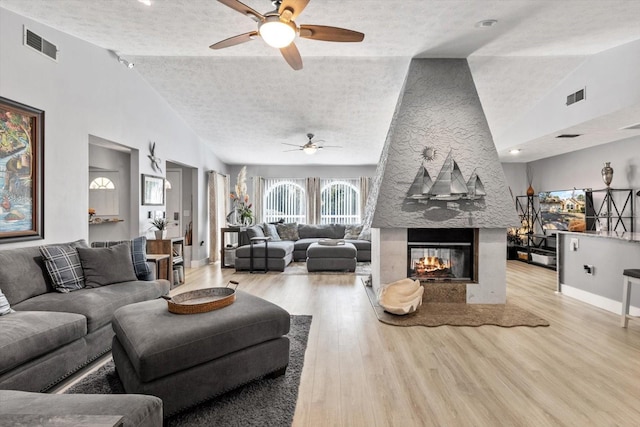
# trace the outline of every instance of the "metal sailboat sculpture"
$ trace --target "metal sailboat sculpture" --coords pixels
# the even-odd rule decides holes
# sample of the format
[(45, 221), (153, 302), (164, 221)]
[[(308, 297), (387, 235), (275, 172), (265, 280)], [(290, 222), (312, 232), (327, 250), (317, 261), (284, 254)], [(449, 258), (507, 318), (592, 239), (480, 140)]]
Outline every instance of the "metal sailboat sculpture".
[(483, 184), (475, 169), (467, 182), (467, 198), (472, 199), (478, 199), (485, 196), (486, 192)]
[(414, 180), (407, 193), (407, 198), (418, 200), (433, 200), (452, 201), (462, 199), (478, 199), (484, 197), (486, 193), (484, 186), (476, 171), (474, 171), (468, 181), (464, 180), (462, 173), (458, 165), (453, 158), (450, 150), (434, 182), (423, 163), (419, 169)]

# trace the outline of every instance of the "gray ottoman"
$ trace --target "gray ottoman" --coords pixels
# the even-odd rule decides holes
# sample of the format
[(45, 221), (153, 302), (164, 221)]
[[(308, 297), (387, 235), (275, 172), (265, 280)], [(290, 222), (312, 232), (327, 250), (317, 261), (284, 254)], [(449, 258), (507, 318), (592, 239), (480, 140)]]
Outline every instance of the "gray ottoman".
[(112, 323), (115, 334), (112, 352), (117, 371), (127, 393), (151, 394), (162, 399), (165, 417), (223, 393), (265, 375), (276, 376), (284, 374), (289, 361), (289, 339), (284, 335), (289, 332), (290, 316), (285, 310), (269, 302), (238, 290), (236, 301), (227, 307), (201, 314), (182, 315), (170, 313), (165, 300), (154, 300), (128, 305), (115, 311)]
[(350, 243), (346, 243), (343, 245), (322, 245), (318, 243), (312, 243), (307, 250), (307, 258), (306, 263), (308, 272), (321, 271), (343, 271), (354, 272), (356, 268), (357, 256), (357, 251), (354, 245)]

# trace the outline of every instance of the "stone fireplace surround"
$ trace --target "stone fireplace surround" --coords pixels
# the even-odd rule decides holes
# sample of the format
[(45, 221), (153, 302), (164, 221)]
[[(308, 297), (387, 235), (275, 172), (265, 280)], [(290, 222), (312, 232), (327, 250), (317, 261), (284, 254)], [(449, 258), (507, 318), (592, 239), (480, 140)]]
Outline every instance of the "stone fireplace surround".
[[(412, 59), (402, 92), (399, 98), (371, 188), (365, 211), (365, 223), (370, 224), (372, 233), (372, 286), (378, 295), (382, 286), (407, 277), (407, 228), (477, 228), (477, 280), (454, 284), (466, 288), (466, 303), (501, 304), (506, 303), (506, 229), (519, 223), (502, 168), (466, 59)], [(425, 296), (439, 284), (425, 282)]]

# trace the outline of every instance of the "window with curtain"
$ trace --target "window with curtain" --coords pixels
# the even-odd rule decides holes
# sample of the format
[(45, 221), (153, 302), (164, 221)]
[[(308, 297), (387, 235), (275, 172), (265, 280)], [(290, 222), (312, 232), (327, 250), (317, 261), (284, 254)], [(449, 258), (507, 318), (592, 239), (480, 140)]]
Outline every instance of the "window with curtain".
[(320, 179), (320, 224), (327, 224), (336, 223), (343, 224), (355, 224), (361, 222), (361, 210), (360, 179)]
[(306, 202), (305, 179), (291, 179), (273, 178), (265, 180), (263, 202), (263, 218), (264, 222), (275, 222), (282, 219), (287, 223), (306, 223)]

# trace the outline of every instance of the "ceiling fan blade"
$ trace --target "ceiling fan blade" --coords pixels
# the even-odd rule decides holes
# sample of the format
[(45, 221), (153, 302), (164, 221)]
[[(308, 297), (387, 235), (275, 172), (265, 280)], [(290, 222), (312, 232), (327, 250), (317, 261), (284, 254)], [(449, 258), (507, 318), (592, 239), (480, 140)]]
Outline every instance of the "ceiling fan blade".
[(254, 38), (258, 36), (258, 32), (256, 31), (246, 33), (242, 34), (231, 37), (216, 43), (210, 46), (211, 49), (221, 49), (229, 47), (250, 41)]
[[(311, 0), (283, 0), (279, 8), (278, 13), (282, 16), (287, 20), (295, 20), (300, 13), (302, 12), (309, 2)], [(290, 11), (290, 16), (285, 13), (288, 8)]]
[(285, 150), (283, 152), (301, 151), (303, 149), (301, 148), (297, 148), (299, 149)]
[(297, 147), (301, 148), (299, 147), (302, 147), (298, 144), (282, 143), (283, 145), (287, 145)]
[(250, 7), (236, 0), (217, 0), (221, 3), (243, 14), (256, 19), (259, 21), (264, 21), (264, 16)]
[(342, 148), (342, 146), (326, 145), (322, 145), (324, 146), (320, 146), (317, 148)]
[(303, 38), (326, 41), (341, 42), (361, 42), (364, 38), (364, 34), (356, 31), (334, 27), (318, 25), (300, 25), (299, 35)]
[(302, 60), (299, 52), (295, 44), (293, 42), (286, 47), (279, 49), (282, 55), (290, 66), (295, 70), (301, 70), (303, 67)]

